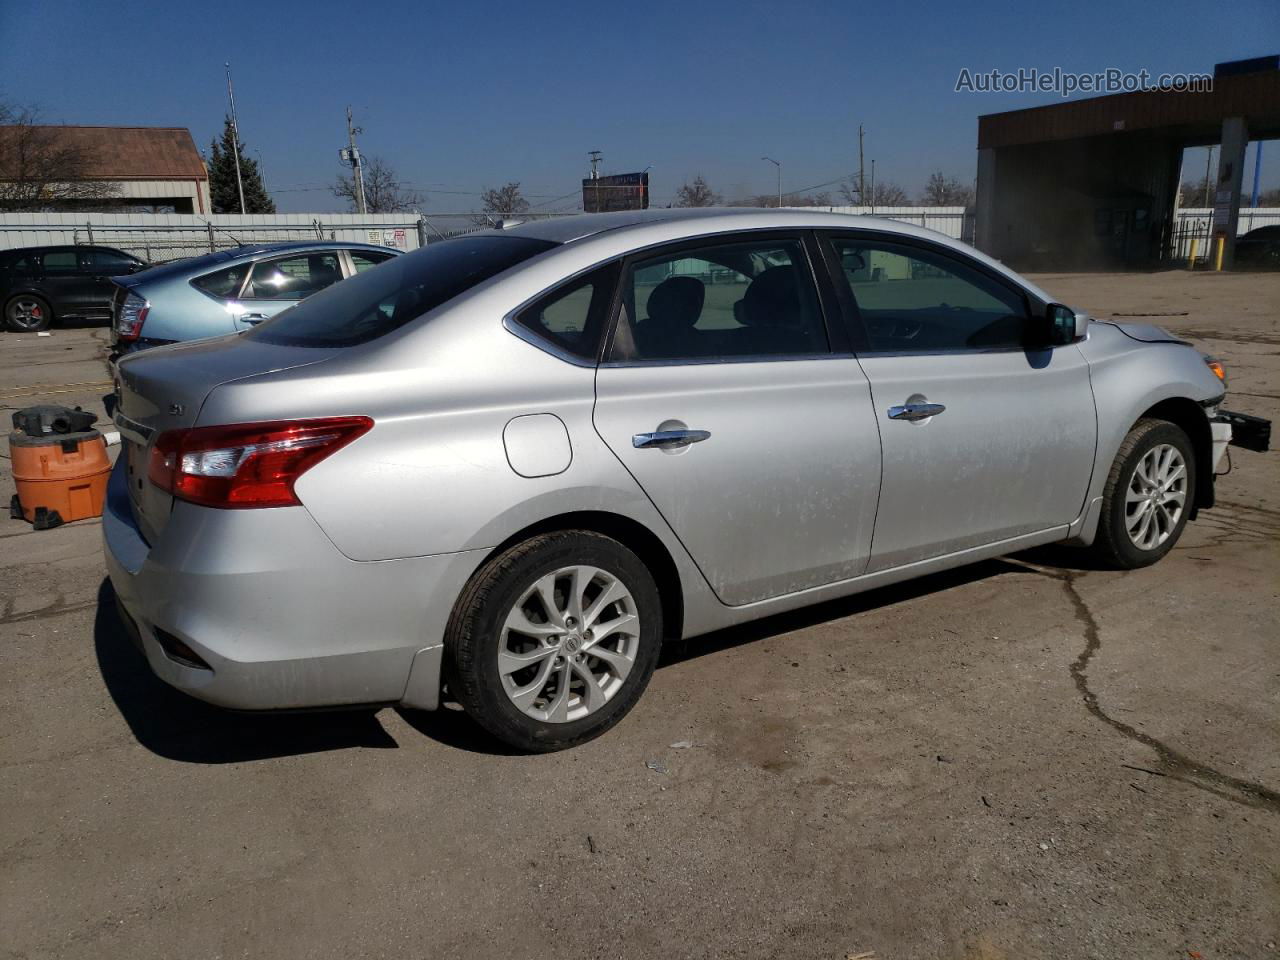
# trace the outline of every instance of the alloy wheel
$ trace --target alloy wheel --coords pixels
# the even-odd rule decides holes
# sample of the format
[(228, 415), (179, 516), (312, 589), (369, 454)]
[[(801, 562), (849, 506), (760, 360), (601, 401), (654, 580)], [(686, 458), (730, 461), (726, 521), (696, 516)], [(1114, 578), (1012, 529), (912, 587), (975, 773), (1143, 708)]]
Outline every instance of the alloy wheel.
[(526, 715), (543, 722), (562, 723), (580, 719), (601, 709), (621, 688), (636, 661), (640, 643), (640, 624), (635, 598), (618, 577), (598, 567), (578, 565), (561, 568), (540, 577), (526, 589), (505, 618), (500, 637), (497, 664), (503, 688), (511, 702)]
[(1128, 535), (1132, 543), (1141, 550), (1153, 550), (1165, 543), (1176, 528), (1185, 507), (1188, 473), (1182, 453), (1172, 444), (1159, 444), (1147, 452), (1139, 461), (1130, 479), (1126, 493), (1125, 522)]
[(9, 319), (13, 327), (26, 330), (37, 329), (43, 324), (45, 319), (43, 305), (37, 301), (27, 298), (17, 298), (9, 307)]

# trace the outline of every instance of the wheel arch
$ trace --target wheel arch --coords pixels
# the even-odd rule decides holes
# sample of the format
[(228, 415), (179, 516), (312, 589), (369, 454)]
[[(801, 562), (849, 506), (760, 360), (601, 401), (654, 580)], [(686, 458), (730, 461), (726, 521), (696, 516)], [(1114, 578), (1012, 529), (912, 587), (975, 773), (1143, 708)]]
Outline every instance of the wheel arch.
[(641, 522), (621, 514), (605, 511), (573, 511), (547, 517), (516, 531), (491, 550), (477, 566), (478, 571), (495, 556), (515, 545), (538, 535), (566, 530), (587, 530), (615, 539), (634, 552), (652, 573), (657, 584), (663, 612), (663, 640), (679, 639), (683, 628), (684, 614), (684, 590), (676, 561), (660, 538)]
[(1212, 440), (1208, 417), (1199, 403), (1186, 397), (1169, 397), (1151, 406), (1140, 415), (1139, 419), (1157, 419), (1172, 423), (1184, 430), (1191, 440), (1196, 468), (1196, 495), (1189, 514), (1190, 519), (1195, 520), (1199, 509), (1213, 508), (1215, 498), (1212, 471)]

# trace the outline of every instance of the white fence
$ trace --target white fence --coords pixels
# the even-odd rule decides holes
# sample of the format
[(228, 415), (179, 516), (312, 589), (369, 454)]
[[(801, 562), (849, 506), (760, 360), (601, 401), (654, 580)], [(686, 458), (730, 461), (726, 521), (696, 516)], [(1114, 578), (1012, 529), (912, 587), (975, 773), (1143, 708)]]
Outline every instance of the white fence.
[(97, 244), (125, 250), (149, 262), (161, 262), (251, 243), (320, 240), (372, 243), (410, 251), (423, 244), (425, 227), (415, 214), (269, 214), (259, 215), (215, 214), (206, 216), (185, 214), (42, 213), (0, 213), (0, 249), (46, 245)]
[[(1212, 256), (1209, 240), (1212, 230), (1212, 208), (1183, 208), (1176, 211), (1170, 246), (1170, 260), (1186, 260), (1190, 258), (1194, 239), (1197, 260), (1207, 260)], [(1280, 207), (1268, 207), (1248, 208), (1241, 207), (1239, 214), (1237, 237), (1257, 227), (1280, 224)]]
[(784, 209), (811, 210), (846, 214), (875, 216), (910, 223), (945, 234), (950, 237), (972, 243), (974, 218), (972, 212), (967, 212), (965, 207), (959, 206), (950, 207), (892, 206), (827, 206), (823, 207), (784, 207)]

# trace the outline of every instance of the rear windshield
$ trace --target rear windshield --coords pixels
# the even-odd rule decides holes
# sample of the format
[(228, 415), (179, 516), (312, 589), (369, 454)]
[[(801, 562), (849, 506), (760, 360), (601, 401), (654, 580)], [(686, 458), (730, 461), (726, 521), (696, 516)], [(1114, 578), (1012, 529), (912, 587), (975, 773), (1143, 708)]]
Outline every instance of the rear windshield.
[(556, 244), (526, 237), (482, 236), (441, 241), (408, 255), (398, 257), (320, 292), (244, 334), (251, 339), (282, 345), (325, 347), (350, 346), (370, 341), (399, 328), (492, 277), (552, 247)]

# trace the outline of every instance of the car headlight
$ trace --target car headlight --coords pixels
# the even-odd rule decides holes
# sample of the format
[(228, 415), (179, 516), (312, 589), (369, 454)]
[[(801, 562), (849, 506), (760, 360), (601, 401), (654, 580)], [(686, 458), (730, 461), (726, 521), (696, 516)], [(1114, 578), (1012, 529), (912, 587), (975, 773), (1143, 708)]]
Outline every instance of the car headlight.
[(1203, 359), (1208, 367), (1221, 382), (1225, 390), (1228, 384), (1228, 375), (1225, 366), (1221, 360), (1215, 357), (1205, 355)]

